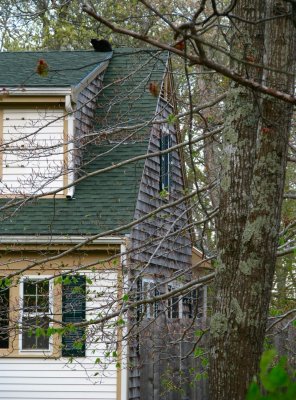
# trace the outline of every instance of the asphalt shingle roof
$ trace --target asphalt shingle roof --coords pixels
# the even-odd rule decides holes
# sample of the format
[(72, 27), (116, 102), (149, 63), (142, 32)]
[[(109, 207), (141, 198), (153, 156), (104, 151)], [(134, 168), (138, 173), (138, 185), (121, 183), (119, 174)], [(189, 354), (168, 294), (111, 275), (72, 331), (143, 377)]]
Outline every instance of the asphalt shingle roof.
[[(144, 162), (140, 161), (86, 179), (76, 186), (74, 199), (70, 200), (63, 198), (52, 199), (44, 198), (31, 202), (14, 213), (12, 207), (1, 213), (3, 219), (0, 225), (0, 235), (84, 235), (101, 233), (132, 221), (134, 214)], [(149, 91), (149, 82), (154, 81), (160, 86), (165, 70), (168, 54), (153, 50), (118, 49), (114, 51), (113, 55), (104, 77), (104, 89), (98, 100), (95, 122), (95, 130), (111, 124), (132, 124), (153, 119), (157, 105), (158, 96), (153, 96)], [(84, 152), (84, 161), (88, 161), (83, 169), (85, 173), (91, 172), (138, 155), (147, 153), (148, 145), (148, 136), (151, 126), (146, 127), (140, 130), (139, 135), (143, 140), (122, 144), (106, 154), (115, 145), (107, 144), (88, 145)], [(100, 54), (93, 52), (73, 52), (78, 64), (83, 63), (77, 55), (82, 53), (84, 66), (86, 53), (91, 62)], [(4, 81), (1, 72), (0, 82), (4, 82), (5, 86), (14, 85), (11, 75), (8, 81)], [(63, 60), (64, 52), (53, 52), (57, 60)], [(11, 200), (1, 199), (0, 206)], [(18, 77), (16, 84), (21, 83)], [(41, 58), (38, 52), (37, 59)], [(0, 63), (4, 59), (0, 57)], [(123, 230), (121, 234), (127, 233)]]
[[(91, 51), (39, 51), (37, 52), (0, 52), (0, 88), (14, 87), (18, 88), (33, 87), (64, 87), (75, 86), (101, 63), (111, 58), (113, 52), (103, 53)], [(41, 76), (36, 72), (37, 64), (42, 59), (47, 63), (49, 68), (47, 76)]]
[[(127, 223), (132, 221), (141, 177), (143, 169), (143, 161), (124, 166), (86, 179), (76, 186), (74, 199), (70, 200), (62, 198), (53, 199), (49, 198), (40, 199), (20, 208), (15, 214), (13, 208), (1, 213), (2, 219), (0, 226), (0, 234), (36, 235), (85, 235), (99, 233)], [(130, 143), (121, 145), (114, 150), (104, 155), (104, 153), (111, 150), (114, 146), (105, 144), (86, 149), (87, 159), (94, 159), (85, 169), (86, 174), (130, 158), (137, 154), (145, 154), (147, 150), (147, 142), (143, 141), (139, 143)], [(122, 230), (121, 234), (127, 232)]]
[(104, 89), (98, 100), (98, 107), (96, 111), (96, 127), (120, 124), (135, 124), (149, 121), (154, 117), (155, 113), (158, 96), (153, 96), (149, 90), (149, 83), (154, 82), (159, 90), (163, 79), (168, 56), (167, 52), (145, 49), (124, 49), (116, 49), (113, 54), (112, 60), (109, 65), (104, 80)]

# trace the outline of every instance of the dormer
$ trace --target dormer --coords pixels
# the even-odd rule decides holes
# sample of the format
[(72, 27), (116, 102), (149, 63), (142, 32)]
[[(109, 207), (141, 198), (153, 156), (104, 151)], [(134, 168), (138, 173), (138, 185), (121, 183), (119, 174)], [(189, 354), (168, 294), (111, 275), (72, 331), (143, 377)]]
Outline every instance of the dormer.
[[(79, 162), (79, 154), (77, 145), (82, 137), (92, 130), (93, 113), (98, 94), (102, 86), (104, 72), (108, 65), (112, 52), (101, 53), (90, 51), (53, 51), (49, 52), (20, 52), (0, 53), (0, 197), (23, 197), (42, 194), (46, 196), (52, 196), (73, 198), (75, 188), (71, 186), (75, 179), (75, 171)], [(40, 62), (44, 67), (40, 70)]]

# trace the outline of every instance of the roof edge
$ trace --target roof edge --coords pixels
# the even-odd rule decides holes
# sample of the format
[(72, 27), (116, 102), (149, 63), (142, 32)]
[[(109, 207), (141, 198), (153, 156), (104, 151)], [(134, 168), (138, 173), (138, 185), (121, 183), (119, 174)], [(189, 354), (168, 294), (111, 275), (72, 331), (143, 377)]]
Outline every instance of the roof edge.
[(90, 240), (92, 236), (62, 235), (44, 235), (40, 236), (28, 235), (24, 236), (20, 235), (9, 235), (5, 236), (1, 235), (0, 238), (0, 245), (3, 244), (54, 244), (79, 244), (85, 241), (90, 241), (86, 244), (124, 244), (126, 240), (124, 236), (108, 236)]
[(87, 75), (77, 84), (74, 86), (72, 86), (72, 98), (74, 102), (77, 102), (77, 97), (80, 92), (84, 89), (98, 76), (108, 68), (109, 62), (112, 57), (112, 55), (111, 54), (108, 60), (102, 62)]
[[(67, 87), (36, 87), (26, 88), (6, 87), (5, 90), (5, 94), (7, 94), (10, 96), (63, 96), (70, 95), (71, 93), (71, 87), (69, 86)], [(4, 94), (3, 92), (2, 95)]]

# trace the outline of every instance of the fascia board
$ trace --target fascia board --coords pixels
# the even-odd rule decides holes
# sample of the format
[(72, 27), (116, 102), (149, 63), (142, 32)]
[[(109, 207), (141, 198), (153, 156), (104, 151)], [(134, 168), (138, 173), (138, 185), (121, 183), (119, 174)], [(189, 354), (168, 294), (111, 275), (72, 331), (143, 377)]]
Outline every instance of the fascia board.
[(38, 87), (22, 88), (10, 87), (6, 87), (5, 89), (5, 93), (0, 91), (0, 95), (19, 96), (63, 96), (70, 95), (71, 93), (71, 87)]
[[(29, 236), (31, 235), (25, 236), (18, 235), (16, 236), (12, 235), (10, 236), (0, 236), (0, 244), (77, 244), (82, 243), (90, 238), (89, 236), (69, 236), (71, 235), (63, 236), (64, 235), (56, 236), (47, 235), (41, 236)], [(111, 236), (107, 237), (103, 237), (96, 239), (86, 244), (121, 244), (125, 243), (125, 237), (115, 236)]]
[(72, 87), (72, 99), (76, 104), (78, 94), (84, 89), (99, 75), (103, 72), (105, 71), (109, 64), (109, 60), (105, 61), (100, 64), (76, 85)]

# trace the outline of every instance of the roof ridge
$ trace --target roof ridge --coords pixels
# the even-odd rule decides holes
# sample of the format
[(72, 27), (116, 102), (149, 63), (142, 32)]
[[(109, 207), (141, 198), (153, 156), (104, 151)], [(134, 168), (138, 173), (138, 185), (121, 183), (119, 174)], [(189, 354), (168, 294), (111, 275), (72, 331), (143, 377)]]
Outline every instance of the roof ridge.
[[(39, 53), (69, 53), (82, 52), (86, 52), (95, 53), (93, 49), (85, 49), (65, 50), (49, 50), (43, 49), (45, 50), (26, 50), (6, 51), (1, 51), (0, 54), (7, 54), (34, 53), (34, 54)], [(137, 52), (165, 52), (168, 50), (164, 50), (155, 48), (127, 47), (123, 46), (121, 47), (117, 47), (113, 48), (113, 51), (122, 50), (132, 51)], [(112, 53), (110, 52), (105, 52), (108, 53)]]

